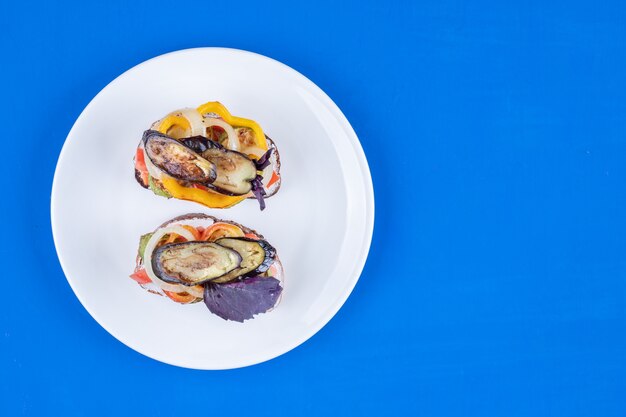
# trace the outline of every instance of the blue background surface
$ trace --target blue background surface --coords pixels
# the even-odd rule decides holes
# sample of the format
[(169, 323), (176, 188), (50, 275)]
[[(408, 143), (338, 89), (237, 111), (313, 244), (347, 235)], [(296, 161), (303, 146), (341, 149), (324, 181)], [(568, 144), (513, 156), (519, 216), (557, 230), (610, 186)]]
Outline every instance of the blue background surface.
[[(547, 4), (541, 1), (308, 2), (303, 4), (238, 2), (236, 6), (216, 2), (117, 1), (56, 4), (3, 2), (0, 18), (2, 144), (6, 147), (0, 166), (3, 183), (4, 238), (0, 248), (4, 294), (0, 303), (0, 415), (198, 415), (313, 416), (338, 414), (452, 416), (626, 416), (626, 138), (626, 7), (620, 2), (569, 2)], [(375, 185), (377, 212), (372, 250), (361, 279), (344, 307), (322, 331), (296, 350), (264, 364), (232, 371), (206, 372), (181, 369), (153, 361), (125, 347), (97, 325), (76, 299), (63, 275), (54, 250), (49, 219), (49, 197), (56, 160), (69, 129), (89, 100), (117, 75), (148, 58), (174, 50), (200, 46), (226, 46), (254, 51), (284, 62), (309, 77), (333, 98), (354, 126), (368, 157)]]

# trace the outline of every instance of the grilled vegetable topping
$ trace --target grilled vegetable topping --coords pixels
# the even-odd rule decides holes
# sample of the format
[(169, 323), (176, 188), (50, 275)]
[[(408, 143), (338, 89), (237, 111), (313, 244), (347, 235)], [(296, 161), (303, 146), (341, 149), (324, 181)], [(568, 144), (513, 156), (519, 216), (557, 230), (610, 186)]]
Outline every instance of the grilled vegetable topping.
[(192, 241), (190, 242), (176, 243), (163, 245), (156, 250), (152, 258), (152, 266), (155, 273), (163, 281), (191, 286), (200, 284), (219, 277), (241, 266), (242, 257), (236, 251), (224, 246), (210, 242)]
[(242, 258), (241, 263), (239, 267), (212, 281), (214, 283), (225, 283), (236, 279), (242, 277), (261, 274), (266, 271), (270, 267), (274, 260), (276, 252), (274, 248), (265, 240), (257, 240), (246, 238), (222, 238), (214, 242), (220, 245), (236, 251)]
[(215, 181), (207, 186), (221, 193), (229, 195), (244, 195), (251, 191), (252, 186), (251, 182), (256, 176), (256, 168), (252, 160), (243, 154), (235, 151), (213, 148), (215, 149), (208, 149), (202, 153), (202, 156), (213, 163), (217, 169), (217, 175)]
[(186, 181), (204, 184), (209, 184), (215, 180), (217, 175), (215, 164), (205, 159), (179, 141), (162, 134), (156, 131), (148, 131), (144, 132), (144, 144), (147, 156), (154, 165), (174, 178), (181, 180)]
[(186, 146), (199, 154), (205, 159), (214, 164), (216, 168), (216, 177), (214, 181), (206, 186), (220, 193), (228, 195), (244, 195), (251, 191), (252, 187), (252, 182), (256, 176), (257, 167), (254, 161), (244, 154), (231, 150), (225, 148), (217, 142), (213, 141), (201, 136), (196, 136), (183, 139), (182, 141)]

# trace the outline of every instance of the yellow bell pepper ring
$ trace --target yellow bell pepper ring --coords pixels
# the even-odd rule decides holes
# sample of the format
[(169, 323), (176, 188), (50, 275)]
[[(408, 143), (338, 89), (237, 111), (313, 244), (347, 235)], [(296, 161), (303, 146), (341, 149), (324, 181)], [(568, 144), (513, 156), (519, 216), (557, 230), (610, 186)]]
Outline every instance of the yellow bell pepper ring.
[[(250, 129), (254, 135), (254, 144), (247, 148), (249, 150), (254, 148), (263, 152), (268, 151), (268, 144), (264, 133), (259, 124), (252, 120), (234, 116), (220, 103), (216, 101), (203, 104), (196, 109), (187, 109), (183, 112), (172, 112), (161, 120), (155, 129), (164, 134), (179, 139), (186, 136), (193, 131), (192, 120), (185, 116), (186, 112), (193, 112), (194, 114), (186, 114), (193, 119), (196, 119), (196, 110), (199, 119), (208, 113), (216, 114), (226, 123), (234, 128), (241, 127)], [(247, 198), (247, 196), (229, 196), (202, 188), (190, 187), (182, 185), (174, 178), (164, 175), (161, 179), (161, 183), (164, 189), (174, 198), (196, 202), (211, 208), (227, 208), (235, 205)], [(251, 156), (258, 157), (256, 154)]]
[(218, 115), (227, 123), (234, 127), (246, 127), (251, 129), (254, 133), (255, 145), (266, 152), (268, 149), (268, 145), (263, 131), (259, 124), (252, 120), (234, 116), (219, 102), (215, 101), (216, 102), (208, 102), (199, 106), (196, 110), (202, 115), (209, 113), (213, 113)]
[(191, 131), (191, 126), (189, 121), (183, 116), (173, 114), (175, 115), (169, 115), (162, 120), (157, 129), (160, 132), (167, 135), (176, 137), (181, 133), (172, 135), (172, 131), (171, 133), (170, 130), (178, 130), (182, 131), (187, 132)]
[(161, 179), (163, 186), (170, 194), (174, 198), (196, 202), (211, 208), (228, 208), (244, 200), (247, 196), (229, 196), (202, 189), (181, 186), (174, 178), (163, 176)]

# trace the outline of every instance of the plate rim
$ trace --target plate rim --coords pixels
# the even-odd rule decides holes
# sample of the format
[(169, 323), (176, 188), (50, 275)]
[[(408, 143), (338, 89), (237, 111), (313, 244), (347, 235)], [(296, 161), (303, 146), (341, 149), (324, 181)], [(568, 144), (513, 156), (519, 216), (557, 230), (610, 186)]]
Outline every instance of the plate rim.
[[(263, 363), (288, 353), (314, 336), (334, 318), (352, 293), (361, 276), (370, 252), (374, 229), (375, 211), (375, 198), (372, 178), (367, 159), (360, 141), (354, 129), (337, 104), (316, 84), (297, 70), (273, 58), (258, 53), (236, 48), (220, 47), (197, 47), (177, 50), (158, 55), (143, 61), (127, 69), (108, 83), (89, 101), (74, 122), (64, 141), (56, 162), (50, 195), (50, 219), (55, 251), (65, 278), (77, 299), (93, 319), (108, 333), (119, 342), (138, 353), (159, 362), (187, 369), (206, 370), (218, 370), (237, 369)], [(202, 367), (192, 366), (145, 353), (131, 346), (125, 341), (116, 336), (115, 331), (104, 325), (98, 314), (93, 311), (75, 288), (67, 272), (66, 263), (57, 243), (57, 235), (59, 231), (59, 215), (57, 211), (58, 191), (58, 171), (64, 160), (68, 143), (80, 121), (104, 92), (120, 80), (139, 70), (148, 64), (177, 55), (193, 53), (202, 53), (206, 51), (221, 51), (230, 54), (247, 55), (259, 60), (281, 67), (304, 83), (309, 91), (315, 94), (337, 119), (350, 141), (361, 171), (360, 178), (363, 182), (365, 194), (365, 238), (362, 245), (358, 262), (354, 264), (354, 273), (347, 283), (349, 287), (336, 302), (329, 305), (326, 313), (308, 327), (301, 337), (295, 339), (277, 352), (262, 358), (242, 361), (235, 366), (213, 367)]]

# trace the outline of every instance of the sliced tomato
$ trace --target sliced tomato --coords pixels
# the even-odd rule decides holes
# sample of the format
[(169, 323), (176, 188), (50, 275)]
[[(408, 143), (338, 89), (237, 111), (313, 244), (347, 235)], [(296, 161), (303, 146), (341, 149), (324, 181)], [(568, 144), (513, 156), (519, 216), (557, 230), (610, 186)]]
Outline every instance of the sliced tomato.
[(206, 187), (199, 184), (192, 184), (192, 187), (198, 189), (205, 191), (206, 191), (210, 190)]
[(166, 295), (168, 297), (174, 301), (182, 304), (186, 304), (195, 301), (196, 297), (192, 295), (185, 292), (181, 293), (177, 293), (163, 290), (163, 291)]
[(268, 188), (272, 185), (279, 180), (279, 177), (275, 171), (273, 171), (272, 176), (266, 187), (268, 187)]
[(244, 233), (241, 228), (233, 224), (221, 222), (218, 222), (205, 229), (202, 235), (201, 240), (208, 241), (214, 241), (220, 238), (225, 237), (243, 237)]
[(135, 157), (136, 165), (137, 169), (141, 171), (147, 171), (147, 166), (146, 166), (144, 154), (143, 149), (139, 148), (138, 147), (136, 154), (136, 159)]
[(147, 284), (152, 282), (145, 270), (145, 269), (142, 268), (130, 275), (130, 278), (134, 280), (140, 284)]
[(212, 126), (207, 129), (207, 132), (208, 138), (214, 141), (218, 141), (220, 135), (225, 131), (222, 127), (218, 126)]
[(183, 225), (182, 227), (186, 229), (191, 232), (194, 236), (194, 239), (197, 240), (201, 240), (201, 236), (202, 236), (201, 232), (196, 228), (190, 225)]
[(140, 148), (138, 148), (136, 153), (135, 162), (135, 167), (139, 172), (141, 176), (142, 182), (147, 185), (149, 182), (149, 176), (146, 164), (143, 150)]
[(247, 233), (244, 235), (246, 238), (258, 240), (259, 238), (256, 234), (252, 233)]

